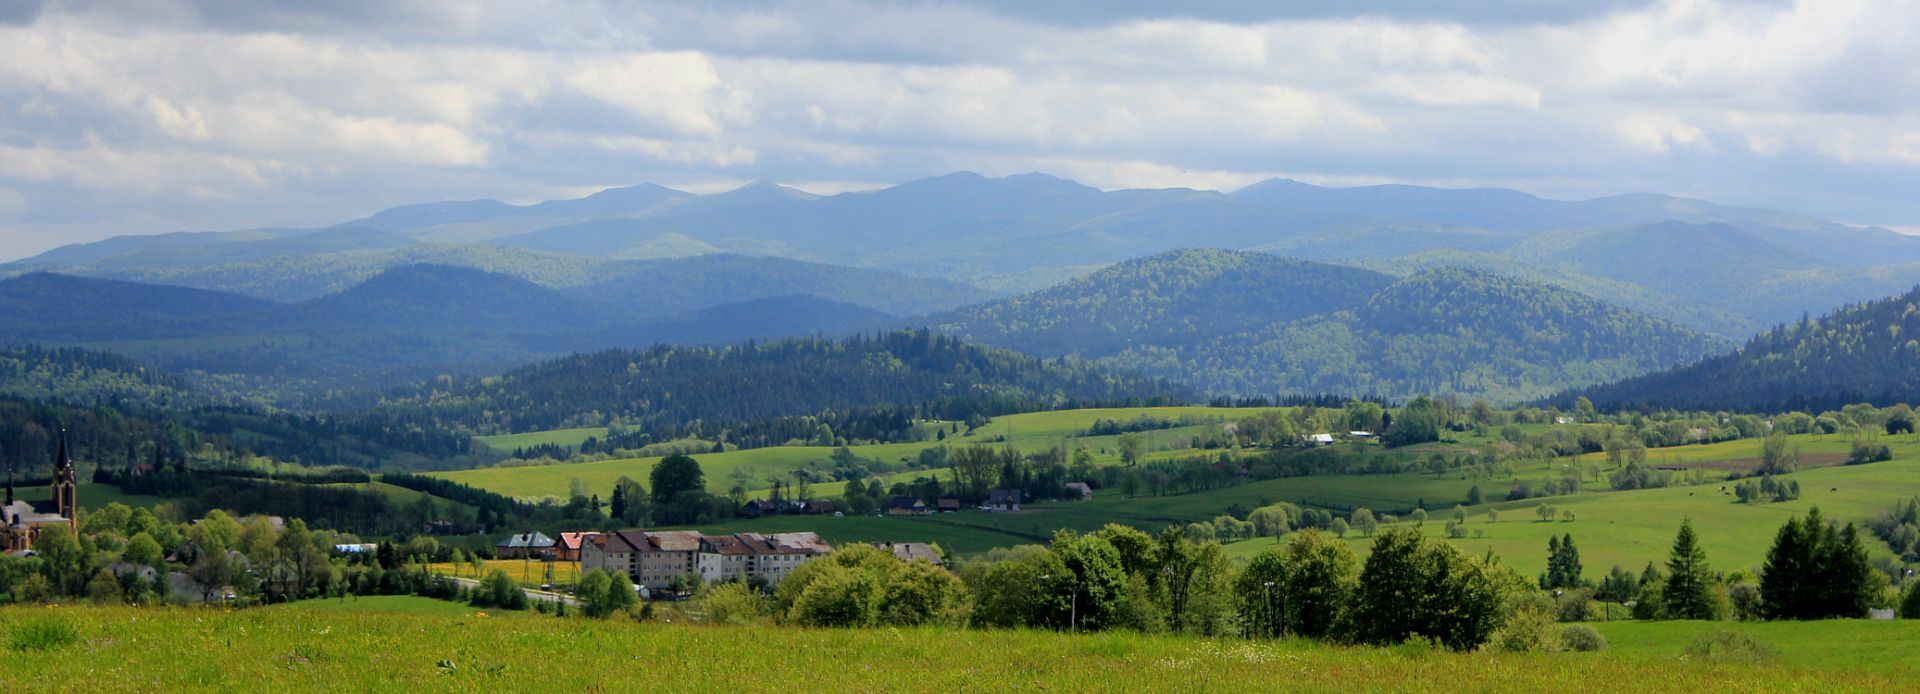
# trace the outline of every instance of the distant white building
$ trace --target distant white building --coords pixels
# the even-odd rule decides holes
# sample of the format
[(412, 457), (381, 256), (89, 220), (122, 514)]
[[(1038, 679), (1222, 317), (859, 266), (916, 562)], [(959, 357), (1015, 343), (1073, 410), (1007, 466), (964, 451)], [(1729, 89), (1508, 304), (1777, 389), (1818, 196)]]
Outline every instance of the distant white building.
[(1303, 443), (1310, 446), (1325, 446), (1334, 444), (1335, 440), (1331, 433), (1317, 433), (1319, 434), (1302, 435)]

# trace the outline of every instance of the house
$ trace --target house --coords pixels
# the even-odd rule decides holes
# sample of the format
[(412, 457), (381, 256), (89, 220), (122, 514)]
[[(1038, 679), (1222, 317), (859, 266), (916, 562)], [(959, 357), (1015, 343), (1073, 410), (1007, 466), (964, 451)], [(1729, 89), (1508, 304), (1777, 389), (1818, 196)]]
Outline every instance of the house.
[(373, 543), (359, 543), (357, 544), (334, 544), (333, 549), (334, 553), (339, 554), (373, 554), (378, 550), (378, 545)]
[(582, 571), (599, 570), (624, 573), (649, 596), (669, 587), (678, 577), (693, 576), (709, 582), (759, 579), (769, 585), (776, 584), (797, 566), (830, 552), (831, 548), (812, 532), (767, 534), (750, 533), (710, 536), (690, 531), (649, 532), (624, 530), (612, 533), (583, 533), (580, 558)]
[(582, 545), (586, 536), (592, 533), (578, 532), (562, 532), (554, 547), (553, 558), (560, 561), (579, 561)]
[(981, 510), (994, 511), (1020, 511), (1021, 491), (1016, 489), (996, 489), (990, 491), (987, 503), (982, 506)]
[(747, 501), (740, 510), (741, 517), (752, 518), (758, 518), (778, 514), (779, 506), (776, 502), (765, 499)]
[(814, 532), (769, 534), (744, 533), (722, 536), (701, 536), (698, 560), (698, 574), (706, 582), (751, 581), (757, 579), (770, 586), (775, 585), (797, 566), (827, 553), (831, 550)]
[(1310, 435), (1303, 435), (1302, 438), (1304, 444), (1315, 447), (1332, 445), (1336, 442), (1331, 433), (1319, 433)]
[(547, 558), (551, 556), (556, 541), (538, 531), (525, 533), (518, 533), (510, 536), (496, 544), (496, 555), (502, 558)]
[(665, 589), (675, 577), (697, 573), (701, 534), (691, 531), (646, 532), (622, 531), (623, 536), (627, 537), (641, 550), (634, 580), (637, 584), (646, 586), (652, 590)]
[(1068, 490), (1069, 495), (1078, 494), (1079, 499), (1083, 501), (1092, 499), (1094, 495), (1093, 489), (1087, 484), (1083, 482), (1073, 482), (1063, 485), (1064, 489)]
[(1369, 431), (1356, 430), (1348, 432), (1349, 438), (1356, 440), (1370, 440), (1374, 438), (1375, 434)]
[(937, 510), (942, 513), (951, 513), (961, 510), (962, 505), (959, 499), (950, 497), (937, 500), (936, 505)]
[(872, 546), (887, 551), (903, 562), (909, 562), (917, 560), (925, 561), (935, 566), (944, 566), (944, 561), (939, 552), (932, 545), (925, 543), (898, 543), (888, 542), (886, 543), (873, 543)]
[(891, 499), (885, 512), (890, 515), (925, 515), (930, 512), (925, 503), (916, 497), (908, 496), (899, 496)]

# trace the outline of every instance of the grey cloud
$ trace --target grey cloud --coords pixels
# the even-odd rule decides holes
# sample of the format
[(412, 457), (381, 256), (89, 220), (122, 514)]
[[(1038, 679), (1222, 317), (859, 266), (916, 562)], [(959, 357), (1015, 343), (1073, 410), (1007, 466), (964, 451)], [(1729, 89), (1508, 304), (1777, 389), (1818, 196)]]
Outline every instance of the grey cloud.
[(31, 24), (39, 15), (46, 4), (46, 0), (10, 0), (6, 2), (0, 2), (0, 24)]

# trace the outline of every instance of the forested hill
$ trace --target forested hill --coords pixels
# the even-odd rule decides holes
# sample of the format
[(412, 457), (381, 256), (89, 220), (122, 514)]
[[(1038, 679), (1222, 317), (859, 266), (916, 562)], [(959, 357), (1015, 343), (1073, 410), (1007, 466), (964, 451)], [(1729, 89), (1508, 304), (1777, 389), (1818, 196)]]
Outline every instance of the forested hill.
[(171, 407), (186, 408), (212, 404), (215, 400), (196, 391), (183, 377), (119, 355), (75, 348), (42, 348), (31, 346), (0, 346), (0, 398), (60, 402), (81, 407), (108, 404), (148, 407)]
[(1128, 261), (1041, 291), (960, 309), (926, 319), (940, 331), (968, 339), (1038, 355), (1110, 356), (1137, 345), (1157, 345), (1249, 330), (1269, 324), (1355, 307), (1394, 280), (1388, 275), (1357, 268), (1294, 260), (1270, 254), (1186, 248)]
[(638, 429), (667, 430), (695, 421), (723, 422), (803, 415), (854, 408), (901, 406), (944, 415), (989, 414), (1064, 406), (1072, 403), (1169, 404), (1197, 401), (1200, 395), (1186, 388), (1077, 361), (1044, 360), (925, 332), (897, 332), (839, 340), (799, 339), (722, 348), (660, 346), (645, 350), (611, 350), (547, 361), (488, 378), (444, 378), (390, 394), (376, 411), (401, 420), (419, 416), (463, 425), (481, 434), (607, 424), (610, 417)]
[(1738, 351), (1693, 365), (1563, 395), (1561, 399), (1571, 400), (1582, 393), (1602, 407), (1646, 406), (1747, 411), (1820, 410), (1858, 402), (1885, 404), (1920, 400), (1920, 287), (1905, 294), (1863, 304), (1851, 305), (1817, 319), (1805, 318), (1758, 335)]
[(1684, 364), (1732, 347), (1719, 339), (1563, 289), (1480, 271), (1447, 267), (1426, 270), (1398, 279), (1371, 271), (1242, 252), (1185, 249), (1126, 263), (1055, 288), (931, 318), (941, 331), (1043, 355), (1077, 354), (1111, 365), (1183, 382), (1213, 394), (1262, 395), (1330, 392), (1398, 398), (1424, 393), (1452, 393), (1510, 403), (1539, 398), (1571, 386), (1592, 384)]

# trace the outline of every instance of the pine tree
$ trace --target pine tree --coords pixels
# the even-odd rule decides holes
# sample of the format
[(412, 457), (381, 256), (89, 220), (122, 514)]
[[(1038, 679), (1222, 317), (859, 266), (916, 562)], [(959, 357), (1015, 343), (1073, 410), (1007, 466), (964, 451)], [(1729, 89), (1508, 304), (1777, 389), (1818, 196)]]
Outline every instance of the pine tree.
[(1668, 616), (1672, 618), (1709, 620), (1718, 617), (1710, 586), (1712, 577), (1705, 553), (1698, 543), (1698, 538), (1689, 520), (1684, 520), (1677, 535), (1667, 566), (1669, 571), (1663, 596)]
[(1561, 562), (1562, 580), (1561, 587), (1577, 587), (1583, 584), (1582, 574), (1583, 570), (1578, 550), (1570, 533), (1567, 533), (1560, 544), (1562, 555)]
[[(1764, 563), (1760, 586), (1763, 614), (1772, 619), (1803, 619), (1807, 616), (1808, 581), (1813, 578), (1814, 537), (1809, 537), (1808, 528), (1797, 519), (1789, 519), (1780, 529)], [(1809, 518), (1817, 518), (1817, 508)]]

